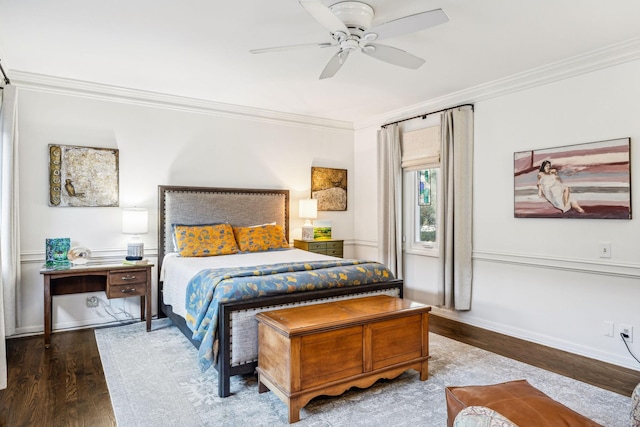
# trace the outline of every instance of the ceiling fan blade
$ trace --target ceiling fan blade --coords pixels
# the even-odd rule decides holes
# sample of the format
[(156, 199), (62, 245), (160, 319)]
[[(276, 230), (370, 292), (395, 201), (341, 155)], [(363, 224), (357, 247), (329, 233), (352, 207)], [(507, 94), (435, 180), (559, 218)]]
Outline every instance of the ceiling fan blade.
[(330, 43), (309, 43), (311, 44), (306, 44), (290, 45), (274, 47), (255, 49), (250, 50), (250, 53), (255, 54), (274, 52), (298, 49), (310, 47), (317, 47), (324, 48), (333, 46), (337, 46)]
[(333, 34), (337, 32), (342, 32), (349, 36), (350, 33), (345, 24), (327, 7), (318, 0), (300, 0), (299, 2), (301, 6), (305, 8), (310, 15), (319, 23)]
[(425, 63), (425, 60), (400, 49), (384, 45), (376, 44), (369, 44), (361, 49), (363, 53), (379, 60), (395, 65), (412, 69), (416, 69)]
[(319, 78), (322, 79), (333, 77), (342, 66), (348, 57), (350, 51), (344, 50), (340, 50), (335, 54), (334, 54), (323, 70)]
[(401, 18), (381, 24), (370, 29), (363, 35), (366, 40), (368, 34), (376, 34), (377, 37), (368, 36), (374, 39), (379, 40), (402, 35), (427, 29), (446, 22), (450, 19), (442, 9), (433, 10), (412, 15)]

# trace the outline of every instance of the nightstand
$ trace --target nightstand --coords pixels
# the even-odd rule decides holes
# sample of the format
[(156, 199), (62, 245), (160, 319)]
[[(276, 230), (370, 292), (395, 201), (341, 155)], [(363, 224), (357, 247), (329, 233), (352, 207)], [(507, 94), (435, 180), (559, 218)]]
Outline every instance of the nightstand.
[(343, 257), (343, 240), (326, 239), (326, 240), (294, 240), (294, 247), (300, 249), (320, 254), (328, 255), (336, 257)]
[(151, 330), (152, 305), (151, 296), (151, 269), (154, 264), (136, 265), (106, 264), (97, 264), (89, 263), (84, 265), (70, 266), (65, 268), (55, 267), (49, 268), (45, 266), (39, 271), (44, 277), (44, 322), (45, 348), (49, 348), (52, 325), (52, 297), (56, 295), (63, 295), (88, 292), (104, 291), (108, 299), (140, 296), (141, 308), (141, 320), (146, 320), (147, 331)]

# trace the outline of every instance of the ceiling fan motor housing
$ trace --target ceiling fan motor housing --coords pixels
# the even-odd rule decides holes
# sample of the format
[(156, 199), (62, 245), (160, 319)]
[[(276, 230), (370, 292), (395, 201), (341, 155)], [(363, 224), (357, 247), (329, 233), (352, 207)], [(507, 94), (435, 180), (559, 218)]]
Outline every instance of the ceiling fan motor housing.
[(374, 11), (372, 7), (362, 2), (352, 2), (340, 2), (328, 7), (347, 27), (351, 33), (351, 34), (360, 36), (371, 27), (371, 23), (374, 16)]

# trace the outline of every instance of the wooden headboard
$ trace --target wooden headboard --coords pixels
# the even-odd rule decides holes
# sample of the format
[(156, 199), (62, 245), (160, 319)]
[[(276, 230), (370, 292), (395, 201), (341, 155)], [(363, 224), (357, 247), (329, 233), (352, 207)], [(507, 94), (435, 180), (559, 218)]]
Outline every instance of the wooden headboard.
[(248, 226), (274, 222), (284, 227), (286, 237), (289, 242), (289, 190), (277, 189), (252, 189), (179, 186), (169, 186), (159, 185), (158, 190), (158, 272), (161, 272), (162, 262), (165, 255), (173, 251), (172, 224), (205, 224), (227, 222), (234, 226)]

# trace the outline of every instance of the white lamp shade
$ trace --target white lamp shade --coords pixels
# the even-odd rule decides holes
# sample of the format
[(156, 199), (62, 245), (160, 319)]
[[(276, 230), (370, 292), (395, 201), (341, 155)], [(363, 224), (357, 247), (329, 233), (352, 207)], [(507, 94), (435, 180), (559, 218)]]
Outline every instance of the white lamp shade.
[(127, 208), (122, 210), (122, 232), (125, 234), (144, 234), (148, 232), (148, 210), (144, 208)]
[(300, 199), (299, 202), (299, 217), (306, 219), (317, 219), (317, 199)]

